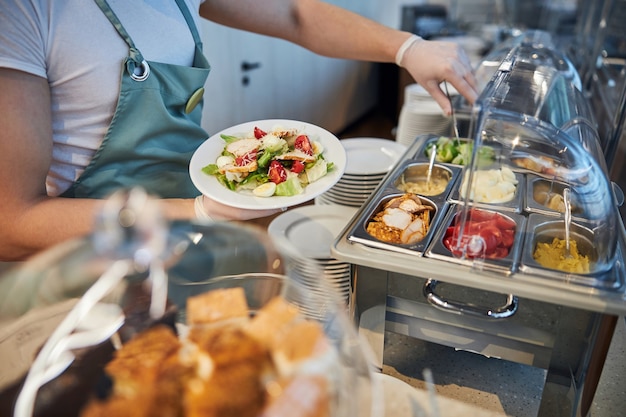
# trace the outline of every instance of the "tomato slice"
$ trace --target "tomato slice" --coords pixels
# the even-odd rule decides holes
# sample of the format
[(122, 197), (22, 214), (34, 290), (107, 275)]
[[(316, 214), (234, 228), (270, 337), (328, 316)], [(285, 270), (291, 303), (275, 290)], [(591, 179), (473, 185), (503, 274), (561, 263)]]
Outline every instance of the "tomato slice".
[(291, 171), (297, 174), (301, 173), (305, 168), (305, 166), (303, 162), (301, 161), (296, 161), (298, 160), (292, 162)]
[(471, 209), (469, 216), (469, 217), (472, 221), (479, 222), (492, 220), (496, 217), (496, 213), (484, 210), (478, 209)]
[(242, 156), (238, 157), (235, 158), (235, 164), (238, 166), (245, 166), (249, 164), (257, 159), (257, 152), (258, 151), (254, 150), (247, 153)]
[(299, 150), (303, 152), (308, 155), (313, 155), (313, 151), (312, 146), (309, 139), (307, 135), (299, 135), (295, 140), (294, 144), (294, 148)]
[(502, 247), (509, 248), (513, 246), (515, 235), (515, 230), (511, 229), (505, 229), (507, 230), (502, 230)]
[(516, 223), (509, 218), (498, 213), (476, 209), (471, 209), (470, 214), (463, 230), (463, 236), (458, 236), (461, 226), (460, 221), (463, 216), (457, 216), (452, 225), (447, 228), (442, 242), (446, 248), (450, 250), (455, 256), (461, 256), (464, 248), (466, 254), (469, 258), (482, 257), (493, 259), (506, 257), (514, 243)]
[(501, 230), (494, 226), (482, 228), (478, 234), (484, 241), (484, 249), (486, 254), (488, 255), (492, 253), (501, 245), (502, 241), (502, 234)]
[(287, 173), (284, 167), (281, 163), (276, 160), (274, 160), (270, 163), (268, 173), (268, 177), (270, 181), (276, 183), (274, 184), (279, 184), (283, 182), (287, 179)]
[(267, 135), (267, 133), (259, 128), (255, 126), (254, 129), (254, 135), (256, 139), (260, 139), (265, 136)]
[(511, 219), (499, 214), (496, 218), (496, 223), (498, 228), (502, 230), (513, 229), (513, 231), (516, 227), (516, 223)]
[(458, 257), (463, 256), (464, 252), (467, 257), (472, 258), (481, 256), (484, 252), (482, 249), (483, 244), (478, 247), (477, 248), (476, 243), (478, 243), (474, 237), (472, 237), (476, 235), (463, 235), (460, 239), (456, 236), (449, 236), (444, 238), (442, 242), (447, 249), (451, 251), (453, 255)]
[(449, 250), (453, 253), (454, 256), (458, 256), (462, 255), (462, 252), (458, 251), (457, 250), (457, 239), (452, 235), (448, 236), (446, 236), (442, 241), (443, 245)]
[[(467, 221), (466, 224), (464, 231), (464, 234), (476, 234), (480, 233), (480, 231), (486, 228), (490, 228), (495, 227), (495, 223), (492, 221), (482, 221), (478, 222), (474, 221)], [(460, 229), (460, 224), (459, 227)]]

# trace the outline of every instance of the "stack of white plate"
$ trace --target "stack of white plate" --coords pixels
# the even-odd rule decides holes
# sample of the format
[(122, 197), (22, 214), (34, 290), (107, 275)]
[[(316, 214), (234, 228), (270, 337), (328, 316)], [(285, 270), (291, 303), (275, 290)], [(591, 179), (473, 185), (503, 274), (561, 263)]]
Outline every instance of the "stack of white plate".
[[(410, 146), (418, 136), (424, 134), (447, 135), (451, 135), (452, 123), (451, 118), (445, 115), (437, 103), (426, 91), (423, 87), (417, 84), (410, 84), (405, 89), (404, 103), (400, 113), (396, 135), (396, 141), (405, 145)], [(450, 86), (448, 86), (450, 95), (459, 94)]]
[(286, 241), (301, 256), (290, 259), (292, 271), (296, 274), (299, 280), (305, 284), (309, 282), (317, 284), (320, 279), (325, 279), (330, 287), (334, 288), (340, 298), (349, 306), (350, 297), (352, 288), (351, 277), (351, 264), (336, 259), (331, 256), (331, 247), (337, 237), (348, 224), (356, 212), (356, 208), (344, 207), (333, 205), (309, 205), (288, 210), (274, 219), (268, 227), (268, 232), (272, 237)]
[(389, 171), (397, 162), (407, 149), (406, 145), (386, 139), (376, 138), (350, 138), (340, 140), (346, 151), (346, 168), (344, 174), (336, 184), (314, 200), (317, 205), (327, 205), (331, 204), (352, 207), (361, 207), (369, 197)]

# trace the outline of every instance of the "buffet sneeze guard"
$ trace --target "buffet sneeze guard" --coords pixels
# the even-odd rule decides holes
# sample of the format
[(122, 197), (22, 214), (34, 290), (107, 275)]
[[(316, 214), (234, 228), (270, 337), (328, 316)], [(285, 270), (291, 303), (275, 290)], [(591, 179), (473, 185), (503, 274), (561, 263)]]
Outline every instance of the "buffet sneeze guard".
[[(355, 216), (331, 248), (334, 257), (354, 264), (354, 318), (377, 354), (377, 365), (382, 367), (385, 330), (460, 349), (537, 367), (547, 370), (539, 412), (540, 416), (576, 416), (588, 409), (589, 400), (585, 384), (593, 385), (589, 378), (589, 365), (597, 360), (597, 346), (606, 320), (626, 313), (624, 255), (626, 235), (617, 207), (621, 202), (608, 176), (591, 113), (567, 65), (555, 67), (553, 59), (559, 52), (547, 53), (540, 37), (527, 35), (512, 45), (467, 116), (471, 124), (465, 136), (472, 147), (471, 158), (461, 167), (455, 183), (443, 198), (436, 201), (437, 216), (432, 219), (425, 243), (410, 245), (389, 244), (367, 234), (367, 225), (387, 197), (403, 193), (394, 186), (409, 165), (426, 162), (429, 147), (439, 139), (436, 135), (420, 135)], [(489, 170), (510, 181), (503, 187), (511, 193), (500, 200), (482, 199), (493, 194), (478, 180)], [(544, 262), (544, 251), (558, 250), (567, 235), (578, 252), (563, 263)], [(497, 248), (480, 229), (490, 222), (509, 238), (498, 240)], [(565, 222), (562, 197), (565, 193), (572, 222)], [(558, 204), (547, 203), (554, 196)]]

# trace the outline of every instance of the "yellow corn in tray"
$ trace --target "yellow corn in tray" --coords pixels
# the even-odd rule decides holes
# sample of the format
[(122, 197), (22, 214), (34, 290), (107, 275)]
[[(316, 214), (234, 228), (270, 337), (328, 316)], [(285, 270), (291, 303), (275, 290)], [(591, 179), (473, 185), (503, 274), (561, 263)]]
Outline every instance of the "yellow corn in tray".
[(570, 257), (566, 257), (566, 243), (564, 239), (560, 239), (555, 237), (551, 243), (537, 243), (533, 256), (536, 262), (546, 268), (554, 269), (574, 273), (588, 273), (590, 270), (590, 262), (588, 256), (581, 255), (577, 248), (577, 244), (575, 240), (570, 240)]

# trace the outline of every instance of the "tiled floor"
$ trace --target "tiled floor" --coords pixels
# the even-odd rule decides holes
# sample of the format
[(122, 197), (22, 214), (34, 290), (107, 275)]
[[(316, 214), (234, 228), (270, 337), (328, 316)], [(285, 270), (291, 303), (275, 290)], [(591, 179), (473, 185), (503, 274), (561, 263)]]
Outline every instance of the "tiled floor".
[[(433, 371), (438, 395), (470, 403), (487, 410), (498, 412), (503, 416), (526, 417), (536, 416), (541, 398), (545, 375), (545, 371), (541, 369), (496, 359), (491, 359), (477, 354), (455, 350), (450, 348), (387, 332), (385, 339), (385, 350), (383, 372), (397, 377), (418, 388), (424, 388), (425, 384), (421, 375), (424, 368), (429, 368)], [(626, 415), (626, 350), (626, 322), (622, 316), (618, 322), (590, 413), (590, 417), (620, 417)], [(340, 134), (340, 138), (359, 137), (373, 137), (393, 139), (394, 121), (378, 112), (374, 113)]]

